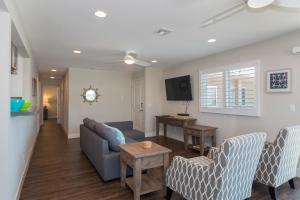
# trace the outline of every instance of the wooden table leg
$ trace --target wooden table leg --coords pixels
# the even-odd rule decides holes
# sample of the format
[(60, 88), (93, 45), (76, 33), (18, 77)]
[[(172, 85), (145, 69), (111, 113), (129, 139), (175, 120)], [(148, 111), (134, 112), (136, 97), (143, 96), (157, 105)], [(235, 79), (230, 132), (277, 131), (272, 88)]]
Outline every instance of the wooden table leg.
[[(164, 156), (163, 160), (164, 159), (163, 173), (162, 178), (162, 182), (164, 187), (166, 186), (165, 179), (167, 170), (169, 166), (169, 153), (165, 153)], [(165, 192), (167, 191), (165, 190), (164, 190)]]
[(126, 177), (126, 171), (127, 165), (121, 158), (120, 161), (120, 168), (121, 182), (121, 187), (125, 187), (126, 185), (125, 181)]
[(216, 147), (216, 131), (214, 131), (214, 133), (212, 137), (212, 146), (215, 147)]
[(166, 139), (167, 135), (167, 124), (164, 123), (164, 136)]
[(185, 150), (188, 150), (188, 138), (189, 138), (187, 133), (184, 132), (184, 140)]
[(200, 152), (200, 155), (203, 156), (204, 154), (204, 137), (202, 133), (201, 134), (199, 137)]
[(133, 172), (134, 184), (134, 200), (140, 200), (141, 186), (142, 177), (140, 176), (142, 176), (141, 172), (142, 174), (141, 165), (141, 159), (137, 159), (134, 164)]

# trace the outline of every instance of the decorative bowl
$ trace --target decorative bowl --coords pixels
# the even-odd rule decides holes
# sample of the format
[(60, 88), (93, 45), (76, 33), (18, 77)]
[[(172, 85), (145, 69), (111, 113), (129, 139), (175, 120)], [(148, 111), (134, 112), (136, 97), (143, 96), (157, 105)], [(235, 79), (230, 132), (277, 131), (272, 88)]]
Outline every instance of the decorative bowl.
[(25, 101), (21, 99), (11, 99), (11, 112), (19, 112), (21, 107), (22, 107)]
[(30, 100), (26, 100), (20, 109), (20, 112), (28, 112), (29, 108), (30, 108), (32, 103), (31, 102)]
[(148, 149), (152, 148), (152, 142), (150, 141), (144, 141), (143, 144), (143, 148)]

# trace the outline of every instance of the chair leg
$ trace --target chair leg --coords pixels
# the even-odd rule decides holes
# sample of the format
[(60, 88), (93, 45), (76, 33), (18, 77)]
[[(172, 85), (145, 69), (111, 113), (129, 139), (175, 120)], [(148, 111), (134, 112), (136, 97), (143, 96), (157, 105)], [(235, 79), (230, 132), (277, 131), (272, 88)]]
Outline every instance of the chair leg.
[(168, 187), (165, 189), (167, 190), (167, 194), (166, 198), (167, 200), (171, 200), (172, 194), (173, 194), (173, 190), (172, 190)]
[(292, 178), (290, 181), (289, 179), (289, 184), (292, 189), (295, 189), (294, 180)]
[(277, 193), (277, 189), (274, 187), (269, 186), (269, 192), (272, 200), (277, 200), (278, 198), (276, 197), (278, 197)]

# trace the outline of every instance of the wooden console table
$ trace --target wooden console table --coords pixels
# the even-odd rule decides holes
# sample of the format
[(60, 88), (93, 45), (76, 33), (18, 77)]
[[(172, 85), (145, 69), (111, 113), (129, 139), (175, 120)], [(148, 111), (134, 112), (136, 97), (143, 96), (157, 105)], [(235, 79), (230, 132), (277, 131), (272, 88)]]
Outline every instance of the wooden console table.
[[(134, 200), (140, 200), (141, 195), (160, 190), (164, 189), (164, 179), (169, 162), (169, 155), (171, 152), (171, 150), (167, 148), (154, 143), (152, 143), (152, 147), (146, 150), (143, 146), (143, 142), (138, 142), (136, 143), (132, 143), (120, 145), (120, 157), (121, 179), (121, 186), (124, 187), (126, 183), (129, 187), (134, 193)], [(162, 168), (162, 176), (156, 177), (146, 174), (142, 174), (142, 170), (149, 170), (158, 167)], [(128, 164), (133, 170), (133, 177), (126, 178), (126, 168)]]
[[(212, 127), (199, 125), (190, 125), (184, 127), (184, 137), (185, 149), (187, 150), (189, 147), (196, 150), (200, 151), (200, 155), (204, 155), (205, 145), (204, 147), (205, 141), (205, 137), (210, 137), (211, 139), (212, 147), (215, 147), (216, 145), (216, 132), (217, 128), (216, 127)], [(189, 135), (190, 136), (200, 139), (199, 140), (198, 144), (193, 144), (189, 145), (188, 142)]]
[(164, 116), (156, 116), (156, 135), (158, 138), (159, 134), (159, 127), (160, 123), (163, 124), (164, 128), (164, 137), (168, 136), (167, 135), (167, 125), (175, 126), (178, 127), (182, 127), (195, 124), (195, 123), (197, 119), (186, 117), (187, 118), (182, 117)]

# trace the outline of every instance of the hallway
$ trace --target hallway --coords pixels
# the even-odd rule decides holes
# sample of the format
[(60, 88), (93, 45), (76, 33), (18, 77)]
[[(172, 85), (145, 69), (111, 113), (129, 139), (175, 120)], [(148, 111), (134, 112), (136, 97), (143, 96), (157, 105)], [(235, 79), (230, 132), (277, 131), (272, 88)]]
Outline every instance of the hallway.
[[(110, 200), (133, 199), (130, 189), (124, 189), (120, 187), (120, 181), (116, 180), (105, 183), (103, 182), (80, 149), (79, 139), (74, 139), (68, 140), (64, 132), (60, 126), (56, 124), (56, 120), (47, 120), (41, 128), (24, 184), (21, 195), (21, 200)], [(172, 156), (177, 155), (181, 155), (185, 157), (192, 157), (197, 155), (193, 152), (186, 152), (182, 143), (171, 139), (160, 139), (158, 143), (164, 145), (173, 150)], [(296, 179), (296, 190), (291, 190), (287, 184), (279, 188), (280, 200), (300, 200), (300, 180)], [(269, 200), (269, 196), (266, 187), (255, 184), (252, 200)], [(162, 192), (158, 193), (153, 193), (142, 197), (143, 200), (155, 200), (164, 199)], [(173, 199), (181, 199), (178, 195), (174, 194)]]

